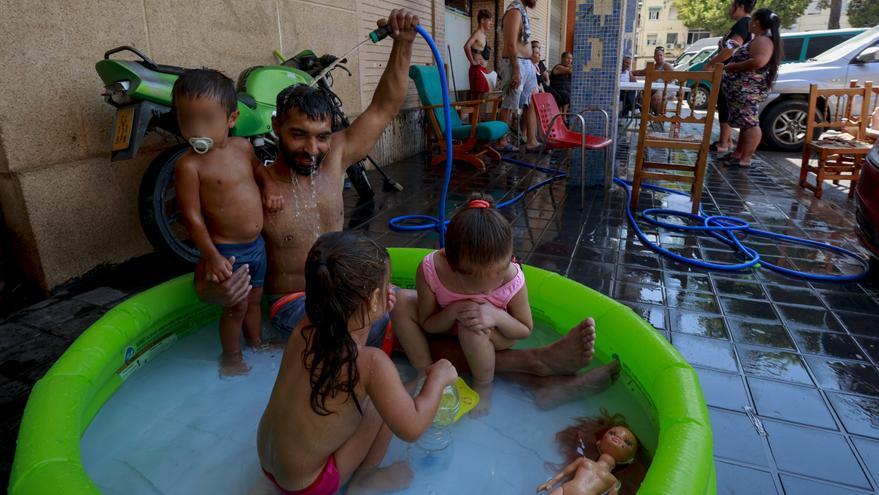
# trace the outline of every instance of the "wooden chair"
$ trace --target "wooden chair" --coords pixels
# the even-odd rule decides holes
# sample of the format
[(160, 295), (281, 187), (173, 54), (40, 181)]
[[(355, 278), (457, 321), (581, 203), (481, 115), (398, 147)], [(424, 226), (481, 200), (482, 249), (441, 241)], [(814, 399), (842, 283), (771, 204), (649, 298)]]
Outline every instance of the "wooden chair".
[[(841, 179), (851, 181), (849, 197), (853, 196), (862, 163), (872, 146), (866, 139), (868, 123), (870, 119), (873, 88), (871, 82), (866, 82), (863, 87), (858, 87), (854, 80), (847, 88), (820, 89), (814, 84), (810, 85), (809, 106), (807, 117), (806, 141), (803, 151), (799, 185), (814, 192), (816, 198), (821, 198), (824, 180), (831, 180), (838, 184)], [(816, 181), (814, 185), (808, 182), (809, 172), (816, 174)], [(818, 162), (813, 166), (811, 160), (814, 153)]]
[[(484, 155), (499, 162), (502, 155), (488, 145), (498, 140), (508, 132), (507, 124), (500, 121), (480, 121), (480, 109), (486, 100), (476, 100), (451, 103), (455, 110), (451, 114), (452, 135), (455, 142), (452, 147), (453, 160), (467, 162), (481, 170), (485, 170), (485, 163), (481, 157)], [(409, 70), (409, 75), (416, 85), (421, 103), (427, 117), (430, 121), (433, 133), (442, 149), (442, 153), (433, 156), (432, 166), (446, 161), (446, 143), (442, 136), (445, 128), (442, 100), (442, 91), (437, 67), (413, 65)], [(464, 124), (459, 113), (461, 108), (469, 108), (471, 113), (471, 123)], [(497, 113), (496, 102), (494, 113)]]
[[(606, 111), (596, 108), (586, 108), (580, 114), (568, 112), (560, 112), (556, 100), (552, 94), (543, 92), (533, 94), (531, 98), (545, 143), (544, 150), (549, 151), (556, 149), (580, 149), (580, 186), (581, 190), (580, 205), (582, 209), (585, 205), (585, 154), (587, 150), (591, 151), (605, 149), (613, 144), (613, 140), (609, 135), (609, 117)], [(585, 134), (585, 120), (581, 114), (589, 112), (602, 112), (605, 123), (604, 137)], [(559, 118), (573, 116), (579, 120), (581, 132), (575, 132), (569, 129), (565, 121)], [(611, 155), (608, 149), (605, 163), (609, 164)], [(606, 166), (607, 179), (612, 172), (609, 166)]]
[[(711, 71), (657, 71), (651, 61), (646, 67), (646, 75), (642, 106), (637, 153), (632, 187), (631, 206), (633, 210), (637, 208), (642, 180), (658, 180), (691, 183), (692, 214), (698, 213), (711, 137), (711, 133), (723, 66), (718, 65)], [(695, 113), (692, 100), (685, 109), (683, 104), (686, 99), (686, 84), (691, 80), (698, 83), (704, 80), (712, 82), (705, 116), (700, 117)], [(671, 150), (696, 150), (696, 158), (693, 164), (666, 163), (653, 161), (646, 156), (646, 148), (663, 148)], [(649, 111), (654, 83), (660, 83), (662, 100), (666, 103), (670, 94), (677, 94), (675, 104), (665, 106), (665, 111), (659, 116)], [(682, 124), (702, 125), (704, 129), (699, 133), (685, 133)], [(677, 89), (669, 89), (669, 84), (677, 84)], [(659, 133), (653, 129), (657, 126), (663, 129)], [(670, 129), (665, 129), (666, 123)]]

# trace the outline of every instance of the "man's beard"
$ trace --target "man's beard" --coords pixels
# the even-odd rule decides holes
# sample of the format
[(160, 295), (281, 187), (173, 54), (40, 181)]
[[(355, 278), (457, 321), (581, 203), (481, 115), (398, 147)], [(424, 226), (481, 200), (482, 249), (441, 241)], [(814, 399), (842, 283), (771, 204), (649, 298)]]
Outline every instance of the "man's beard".
[[(327, 154), (312, 154), (304, 152), (298, 152), (290, 153), (285, 151), (282, 138), (279, 138), (279, 153), (287, 167), (294, 171), (297, 175), (304, 176), (311, 176), (317, 171), (326, 155)], [(303, 165), (298, 162), (308, 161), (308, 165)]]

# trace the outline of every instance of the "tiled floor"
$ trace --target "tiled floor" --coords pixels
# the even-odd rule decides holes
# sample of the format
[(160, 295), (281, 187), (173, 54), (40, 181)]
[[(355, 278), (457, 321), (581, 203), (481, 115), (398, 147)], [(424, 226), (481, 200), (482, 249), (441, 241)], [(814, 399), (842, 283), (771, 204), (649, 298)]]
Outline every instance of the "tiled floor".
[[(588, 189), (585, 210), (579, 210), (579, 191), (559, 182), (504, 210), (514, 225), (516, 255), (528, 263), (561, 273), (622, 301), (654, 325), (697, 369), (709, 406), (715, 439), (718, 493), (777, 494), (870, 493), (879, 486), (879, 318), (879, 290), (875, 285), (809, 283), (761, 269), (748, 273), (707, 272), (661, 257), (640, 244), (625, 219), (623, 190)], [(2, 390), (2, 464), (8, 467), (15, 432), (29, 387), (83, 328), (119, 299), (183, 270), (174, 266), (143, 281), (144, 266), (135, 265), (93, 291), (78, 289), (17, 313), (0, 325), (0, 386)], [(853, 232), (852, 207), (842, 192), (830, 189), (820, 201), (796, 188), (794, 172), (785, 165), (758, 160), (750, 171), (709, 166), (703, 203), (706, 212), (733, 214), (767, 230), (812, 238), (861, 251)], [(435, 246), (435, 234), (390, 232), (387, 220), (401, 214), (433, 213), (439, 190), (439, 174), (420, 159), (386, 168), (406, 189), (401, 193), (380, 193), (374, 201), (356, 206), (353, 191), (346, 191), (346, 226), (365, 230), (387, 246)], [(538, 177), (510, 164), (479, 173), (462, 167), (454, 175), (449, 205), (461, 204), (471, 191), (487, 191), (499, 199), (534, 182)], [(856, 268), (850, 262), (815, 251), (788, 246), (754, 237), (747, 242), (775, 264), (828, 273), (847, 273)], [(644, 228), (652, 238), (679, 254), (717, 261), (734, 260), (715, 239)], [(665, 195), (644, 192), (641, 205), (665, 203)]]

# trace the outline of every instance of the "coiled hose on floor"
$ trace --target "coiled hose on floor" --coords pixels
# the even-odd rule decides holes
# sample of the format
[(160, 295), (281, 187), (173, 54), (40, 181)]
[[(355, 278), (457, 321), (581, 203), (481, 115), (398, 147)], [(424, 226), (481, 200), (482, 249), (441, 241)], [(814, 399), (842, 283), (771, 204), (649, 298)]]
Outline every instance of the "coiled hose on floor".
[[(662, 208), (648, 208), (641, 213), (641, 218), (648, 223), (658, 227), (687, 232), (705, 233), (724, 243), (744, 260), (740, 263), (717, 263), (686, 257), (666, 249), (651, 241), (640, 228), (630, 206), (631, 202), (631, 182), (618, 178), (613, 178), (614, 183), (626, 190), (626, 214), (638, 238), (644, 245), (661, 254), (677, 261), (704, 269), (731, 272), (736, 272), (761, 267), (792, 277), (819, 282), (853, 282), (861, 280), (866, 277), (869, 267), (868, 262), (852, 251), (826, 243), (775, 233), (754, 228), (746, 221), (734, 217), (719, 215), (705, 215), (700, 206), (699, 214)], [(827, 275), (810, 273), (783, 267), (769, 262), (762, 258), (756, 250), (745, 245), (739, 238), (739, 234), (769, 238), (790, 244), (807, 246), (836, 253), (855, 260), (863, 266), (863, 271), (855, 274), (841, 275)], [(650, 184), (642, 184), (642, 187), (666, 193), (688, 197), (686, 193)], [(676, 217), (685, 219), (684, 224), (659, 220), (659, 217)]]

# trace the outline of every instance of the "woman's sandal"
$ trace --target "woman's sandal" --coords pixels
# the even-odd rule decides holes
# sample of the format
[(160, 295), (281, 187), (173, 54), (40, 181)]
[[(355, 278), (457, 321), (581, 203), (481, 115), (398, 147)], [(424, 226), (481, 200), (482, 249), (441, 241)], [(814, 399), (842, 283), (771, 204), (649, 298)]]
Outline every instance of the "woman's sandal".
[(733, 158), (728, 162), (726, 163), (727, 165), (735, 167), (746, 168), (750, 168), (751, 166), (751, 162), (747, 163), (742, 163), (739, 159)]
[(714, 142), (710, 144), (709, 151), (717, 153), (729, 153), (729, 149), (725, 148), (721, 149), (718, 145), (719, 145), (719, 142)]

